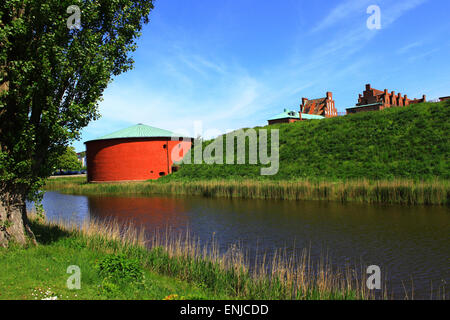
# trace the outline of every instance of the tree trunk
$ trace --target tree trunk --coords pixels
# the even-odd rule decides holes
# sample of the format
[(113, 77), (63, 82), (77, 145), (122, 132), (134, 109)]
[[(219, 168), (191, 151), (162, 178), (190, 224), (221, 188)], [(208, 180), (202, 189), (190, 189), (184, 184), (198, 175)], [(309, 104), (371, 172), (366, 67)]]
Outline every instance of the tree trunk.
[(29, 226), (26, 209), (25, 198), (24, 194), (7, 192), (0, 195), (0, 247), (7, 247), (12, 242), (22, 245), (26, 245), (28, 241), (36, 245), (36, 241), (34, 235)]

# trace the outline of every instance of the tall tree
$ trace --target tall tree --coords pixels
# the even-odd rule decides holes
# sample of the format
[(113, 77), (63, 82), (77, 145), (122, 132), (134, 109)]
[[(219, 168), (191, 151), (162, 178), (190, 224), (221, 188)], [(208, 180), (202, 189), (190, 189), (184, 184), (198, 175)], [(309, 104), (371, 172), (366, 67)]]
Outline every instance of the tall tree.
[(77, 153), (76, 153), (74, 148), (72, 147), (67, 147), (64, 153), (60, 155), (57, 159), (56, 166), (54, 169), (67, 170), (80, 170), (82, 166), (81, 162), (78, 159)]
[[(34, 237), (28, 225), (25, 203), (26, 199), (33, 199), (46, 177), (50, 175), (59, 155), (65, 151), (69, 142), (80, 138), (80, 130), (92, 120), (98, 119), (98, 103), (111, 78), (131, 69), (133, 61), (129, 54), (136, 49), (136, 41), (144, 24), (148, 23), (148, 16), (153, 7), (152, 0), (1, 0), (0, 5), (0, 246), (6, 246), (12, 241), (23, 244)], [(73, 28), (75, 22), (78, 7), (80, 11), (81, 28)]]

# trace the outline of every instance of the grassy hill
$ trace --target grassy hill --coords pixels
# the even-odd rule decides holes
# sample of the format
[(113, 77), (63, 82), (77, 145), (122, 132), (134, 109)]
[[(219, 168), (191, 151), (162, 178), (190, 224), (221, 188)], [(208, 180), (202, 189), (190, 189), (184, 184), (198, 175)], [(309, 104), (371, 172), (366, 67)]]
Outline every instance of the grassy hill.
[[(177, 172), (160, 180), (166, 181), (175, 180), (244, 179), (264, 179), (279, 180), (302, 179), (335, 180), (367, 178), (376, 180), (383, 179), (450, 179), (450, 137), (450, 101), (436, 103), (425, 103), (403, 108), (392, 108), (377, 112), (367, 112), (341, 117), (269, 126), (255, 129), (279, 129), (280, 145), (280, 162), (278, 174), (271, 176), (260, 176), (261, 165), (233, 165), (207, 164), (195, 165), (183, 164)], [(213, 140), (203, 142), (203, 148), (210, 144)]]

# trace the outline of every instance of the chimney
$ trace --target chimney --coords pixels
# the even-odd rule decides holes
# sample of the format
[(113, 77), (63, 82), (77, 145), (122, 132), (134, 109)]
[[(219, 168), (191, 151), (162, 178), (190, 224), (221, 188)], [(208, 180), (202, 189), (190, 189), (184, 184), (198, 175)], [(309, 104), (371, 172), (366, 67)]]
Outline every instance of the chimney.
[(332, 92), (326, 92), (326, 95), (328, 100), (332, 100)]
[(426, 95), (423, 95), (422, 99), (423, 97), (423, 102), (426, 102)]
[(372, 90), (371, 89), (371, 85), (370, 84), (366, 84), (366, 91)]

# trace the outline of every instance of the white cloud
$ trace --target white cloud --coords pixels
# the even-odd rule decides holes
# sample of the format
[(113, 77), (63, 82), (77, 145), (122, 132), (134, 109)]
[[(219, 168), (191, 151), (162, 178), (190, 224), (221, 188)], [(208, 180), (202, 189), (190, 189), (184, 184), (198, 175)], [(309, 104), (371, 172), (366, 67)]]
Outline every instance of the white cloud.
[(404, 54), (411, 50), (412, 49), (419, 47), (420, 47), (424, 44), (423, 43), (422, 41), (418, 41), (411, 43), (403, 47), (398, 50), (397, 51), (398, 54)]
[(312, 30), (312, 32), (317, 32), (330, 27), (344, 20), (349, 21), (351, 17), (357, 15), (361, 13), (365, 13), (365, 9), (366, 9), (368, 5), (372, 4), (375, 0), (347, 0), (332, 9), (330, 13), (319, 22)]
[(404, 0), (402, 1), (386, 1), (389, 2), (385, 4), (382, 9), (382, 24), (383, 28), (384, 28), (395, 22), (397, 20), (408, 11), (412, 10), (430, 0)]
[[(377, 0), (379, 1), (371, 0), (346, 0), (331, 10), (329, 14), (322, 19), (312, 30), (313, 34), (341, 23), (349, 25), (353, 25), (355, 21), (359, 24), (363, 23), (365, 26), (366, 20), (370, 16), (366, 12), (367, 7), (371, 5), (378, 5), (381, 9), (382, 29), (393, 23), (398, 19), (406, 12), (430, 0)], [(364, 17), (365, 19), (359, 19), (356, 17)]]
[(413, 56), (411, 56), (408, 58), (408, 62), (411, 63), (417, 60), (419, 60), (430, 56), (434, 53), (439, 51), (439, 49), (437, 48), (433, 49), (432, 49)]

